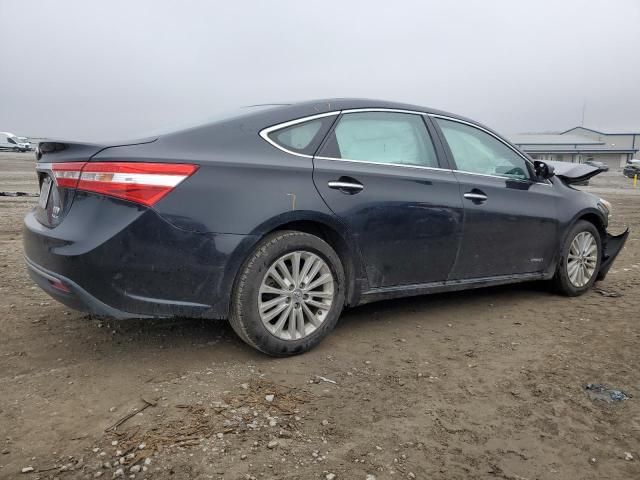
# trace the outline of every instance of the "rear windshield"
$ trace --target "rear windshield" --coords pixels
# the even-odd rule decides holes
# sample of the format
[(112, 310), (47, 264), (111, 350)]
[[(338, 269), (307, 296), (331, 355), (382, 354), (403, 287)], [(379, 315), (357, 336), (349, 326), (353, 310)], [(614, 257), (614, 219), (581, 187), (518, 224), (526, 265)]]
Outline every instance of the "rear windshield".
[(285, 104), (266, 104), (264, 105), (257, 105), (238, 107), (230, 109), (221, 110), (213, 115), (197, 120), (193, 120), (186, 122), (167, 124), (156, 129), (141, 132), (132, 137), (134, 139), (155, 137), (168, 134), (190, 129), (208, 124), (216, 123), (241, 117), (272, 109), (281, 108)]

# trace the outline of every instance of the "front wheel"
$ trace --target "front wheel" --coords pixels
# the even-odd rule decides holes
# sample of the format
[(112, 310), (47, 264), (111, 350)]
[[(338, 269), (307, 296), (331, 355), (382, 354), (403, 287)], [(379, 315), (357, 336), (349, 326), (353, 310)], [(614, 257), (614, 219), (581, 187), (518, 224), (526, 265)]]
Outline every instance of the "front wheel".
[(275, 356), (288, 356), (308, 351), (320, 342), (336, 324), (344, 303), (344, 272), (340, 259), (332, 247), (316, 236), (296, 231), (280, 231), (270, 235), (261, 241), (243, 265), (233, 291), (230, 322), (234, 330), (246, 343), (267, 354)]
[(562, 247), (559, 263), (554, 278), (554, 282), (559, 292), (569, 296), (577, 296), (583, 294), (595, 283), (601, 263), (601, 240), (599, 232), (592, 223), (581, 220), (570, 231)]

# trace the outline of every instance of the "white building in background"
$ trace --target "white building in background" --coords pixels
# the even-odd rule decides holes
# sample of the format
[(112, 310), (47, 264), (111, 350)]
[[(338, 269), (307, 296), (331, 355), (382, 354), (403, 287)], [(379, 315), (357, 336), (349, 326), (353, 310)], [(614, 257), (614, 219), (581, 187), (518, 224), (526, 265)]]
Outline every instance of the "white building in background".
[(630, 158), (636, 158), (640, 149), (640, 130), (625, 132), (605, 132), (583, 127), (575, 127), (566, 131), (555, 134), (518, 134), (509, 136), (509, 140), (535, 159), (562, 161), (578, 163), (582, 163), (588, 160), (595, 160), (603, 162), (613, 169), (620, 169)]

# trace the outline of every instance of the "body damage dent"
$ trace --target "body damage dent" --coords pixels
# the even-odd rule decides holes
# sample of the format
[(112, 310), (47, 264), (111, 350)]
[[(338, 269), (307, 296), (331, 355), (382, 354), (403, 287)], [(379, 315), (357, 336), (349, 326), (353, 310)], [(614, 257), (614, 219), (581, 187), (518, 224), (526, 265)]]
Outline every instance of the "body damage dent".
[(602, 260), (598, 276), (599, 279), (603, 279), (606, 275), (611, 267), (615, 259), (624, 246), (629, 234), (629, 229), (626, 229), (623, 233), (615, 236), (608, 233), (603, 240), (603, 249)]
[(545, 163), (553, 167), (555, 176), (561, 179), (566, 185), (581, 183), (586, 181), (604, 171), (599, 168), (584, 164), (555, 161), (546, 161)]

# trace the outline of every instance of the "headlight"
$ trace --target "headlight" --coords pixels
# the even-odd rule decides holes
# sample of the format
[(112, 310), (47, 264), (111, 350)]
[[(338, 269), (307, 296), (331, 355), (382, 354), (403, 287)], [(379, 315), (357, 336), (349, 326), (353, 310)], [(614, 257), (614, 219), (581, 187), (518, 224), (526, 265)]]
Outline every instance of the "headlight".
[(612, 213), (612, 207), (611, 203), (601, 198), (600, 197), (599, 202), (600, 205), (607, 215), (607, 217), (610, 217)]

